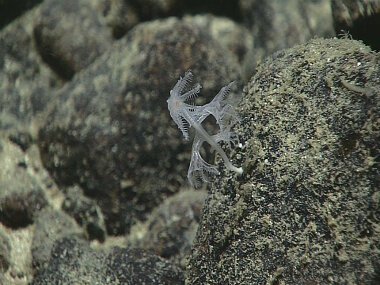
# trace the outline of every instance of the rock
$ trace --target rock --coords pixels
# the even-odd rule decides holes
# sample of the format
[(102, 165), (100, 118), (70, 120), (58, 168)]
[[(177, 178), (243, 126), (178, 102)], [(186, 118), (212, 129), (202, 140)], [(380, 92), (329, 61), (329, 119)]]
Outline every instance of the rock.
[(240, 8), (244, 25), (250, 30), (255, 40), (255, 45), (256, 51), (262, 58), (270, 55), (274, 52), (282, 49), (291, 47), (297, 44), (304, 43), (308, 40), (316, 36), (323, 37), (330, 37), (335, 34), (332, 20), (331, 5), (329, 0), (306, 0), (277, 1), (275, 0), (266, 1), (254, 0), (240, 0)]
[(100, 0), (97, 6), (104, 16), (104, 23), (111, 28), (113, 37), (119, 39), (123, 36), (133, 27), (139, 22), (139, 17), (133, 6), (133, 3), (122, 0)]
[(128, 239), (129, 246), (133, 247), (142, 248), (153, 252), (159, 256), (169, 259), (185, 268), (187, 258), (190, 252), (195, 236), (201, 216), (201, 212), (207, 195), (206, 191), (194, 190), (182, 191), (171, 197), (154, 210), (146, 222), (142, 225), (138, 224), (131, 229), (131, 233)]
[(46, 207), (43, 211), (41, 211), (35, 223), (35, 227), (31, 249), (33, 260), (33, 268), (45, 268), (49, 266), (49, 261), (51, 257), (51, 251), (56, 241), (66, 237), (84, 237), (84, 234), (70, 217), (67, 215), (50, 207)]
[(236, 64), (242, 69), (242, 76), (245, 82), (251, 77), (254, 71), (255, 65), (254, 63), (261, 59), (256, 55), (256, 51), (254, 48), (254, 40), (249, 30), (240, 24), (228, 18), (222, 17), (218, 17), (208, 14), (209, 15), (187, 16), (184, 17), (184, 22), (188, 21), (190, 25), (195, 25), (212, 36), (214, 40), (222, 45), (225, 49), (230, 51)]
[(106, 260), (107, 268), (107, 276), (109, 276), (109, 281), (118, 284), (158, 284), (179, 285), (184, 284), (184, 276), (181, 270), (166, 260), (140, 249), (131, 249), (114, 247), (111, 251)]
[(37, 49), (45, 62), (61, 77), (65, 80), (69, 80), (78, 72), (89, 65), (106, 50), (110, 47), (113, 41), (110, 33), (106, 26), (100, 21), (100, 16), (90, 0), (70, 0), (66, 1), (52, 0), (46, 0), (41, 7), (40, 16), (35, 22), (33, 31)]
[(88, 243), (81, 239), (73, 237), (64, 237), (55, 241), (52, 245), (51, 251), (49, 255), (47, 266), (36, 271), (31, 285), (66, 284), (81, 284), (85, 279), (88, 284), (108, 284), (107, 277), (104, 273), (105, 272), (104, 263), (104, 257), (101, 253), (91, 249)]
[[(224, 170), (220, 179), (214, 183), (206, 203), (187, 272), (187, 283), (192, 284), (332, 284), (375, 284), (379, 282), (380, 255), (379, 247), (380, 243), (380, 171), (379, 166), (380, 56), (356, 40), (316, 39), (308, 43), (277, 53), (263, 63), (246, 87), (240, 107), (241, 123), (235, 128), (241, 145), (232, 152), (236, 165), (243, 164), (244, 174), (239, 177)], [(223, 163), (219, 159), (220, 169), (224, 169)]]
[(30, 249), (31, 240), (33, 236), (33, 226), (23, 228), (19, 228), (15, 230), (5, 227), (0, 224), (0, 284), (26, 284), (33, 279), (32, 270), (32, 261)]
[(75, 185), (76, 186), (70, 187), (66, 190), (66, 196), (62, 204), (62, 208), (65, 212), (76, 220), (79, 225), (83, 227), (86, 231), (90, 240), (96, 239), (101, 242), (104, 242), (106, 237), (106, 230), (104, 222), (103, 216), (99, 207), (93, 200), (88, 198), (83, 195), (83, 191), (79, 186)]
[(170, 119), (166, 100), (179, 75), (189, 68), (193, 68), (202, 79), (204, 98), (213, 97), (223, 85), (235, 78), (238, 82), (241, 77), (239, 68), (234, 62), (230, 53), (221, 46), (207, 33), (186, 21), (171, 18), (166, 20), (145, 23), (137, 26), (92, 65), (76, 77), (60, 91), (56, 102), (39, 133), (39, 146), (44, 164), (58, 183), (63, 186), (80, 185), (85, 194), (97, 202), (104, 214), (108, 233), (121, 234), (129, 231), (130, 226), (139, 220), (145, 219), (147, 214), (166, 197), (176, 193), (184, 182), (188, 163), (183, 154), (188, 152), (178, 131)]
[[(0, 275), (4, 274), (9, 268), (10, 267), (11, 259), (11, 247), (9, 239), (5, 231), (0, 227)], [(1, 277), (0, 280), (1, 282)]]
[(35, 47), (33, 35), (33, 26), (35, 21), (39, 16), (39, 6), (11, 23), (0, 31), (0, 130), (4, 133), (24, 149), (28, 148), (38, 132), (36, 125), (38, 115), (43, 112), (53, 97), (52, 92), (60, 88), (63, 84), (62, 80), (43, 63)]
[(40, 285), (49, 284), (78, 284), (84, 282), (91, 284), (184, 284), (184, 279), (183, 274), (179, 269), (172, 265), (167, 261), (161, 258), (137, 249), (128, 249), (115, 247), (106, 252), (92, 249), (85, 241), (77, 238), (70, 237), (66, 237), (56, 241), (53, 246), (48, 266), (36, 272), (32, 284)]
[(45, 195), (37, 180), (29, 173), (27, 160), (24, 153), (16, 146), (4, 138), (0, 138), (0, 190), (0, 222), (6, 226), (14, 229), (26, 227), (34, 222), (35, 217), (41, 209), (47, 205)]

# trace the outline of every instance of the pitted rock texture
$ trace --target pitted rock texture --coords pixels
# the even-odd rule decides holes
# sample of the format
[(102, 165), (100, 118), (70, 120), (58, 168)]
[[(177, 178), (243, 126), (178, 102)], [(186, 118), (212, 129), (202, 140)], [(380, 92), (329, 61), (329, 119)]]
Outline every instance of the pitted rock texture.
[(187, 280), (189, 284), (315, 284), (378, 284), (380, 274), (380, 174), (379, 164), (380, 142), (380, 57), (358, 41), (333, 39), (325, 40), (319, 39), (278, 53), (258, 67), (258, 71), (246, 87), (240, 109), (242, 121), (235, 129), (239, 136), (240, 148), (233, 153), (235, 164), (243, 164), (244, 174), (239, 177), (223, 171), (220, 179), (213, 184), (210, 195), (206, 202), (203, 216), (188, 267)]

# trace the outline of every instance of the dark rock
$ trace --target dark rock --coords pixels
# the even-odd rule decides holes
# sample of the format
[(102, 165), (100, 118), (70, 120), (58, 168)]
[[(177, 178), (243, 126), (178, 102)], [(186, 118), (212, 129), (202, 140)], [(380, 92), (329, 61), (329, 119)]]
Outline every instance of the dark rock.
[(65, 1), (53, 0), (46, 0), (41, 7), (40, 16), (34, 27), (34, 36), (39, 53), (46, 63), (60, 76), (66, 80), (71, 79), (74, 74), (86, 67), (90, 64), (112, 44), (112, 39), (108, 30), (100, 21), (100, 16), (92, 5), (92, 1), (86, 0), (69, 0)]
[(51, 257), (51, 250), (55, 242), (65, 237), (80, 236), (84, 237), (84, 233), (81, 230), (69, 216), (50, 207), (47, 207), (39, 213), (35, 223), (35, 227), (31, 249), (33, 260), (33, 268), (44, 268), (49, 266), (49, 261)]
[[(0, 227), (0, 274), (2, 274), (6, 272), (10, 266), (11, 258), (11, 247), (9, 239), (5, 232)], [(1, 282), (1, 277), (0, 280)]]
[(107, 25), (112, 29), (112, 34), (114, 38), (118, 39), (125, 35), (127, 31), (128, 31), (139, 22), (139, 18), (133, 6), (130, 1), (127, 2), (123, 0), (106, 0), (100, 2), (98, 8), (104, 16), (104, 20)]
[(184, 276), (181, 270), (177, 267), (173, 265), (168, 261), (162, 258), (149, 253), (140, 249), (133, 249), (119, 248), (115, 247), (108, 256), (106, 261), (107, 263), (107, 275), (110, 276), (109, 282), (113, 282), (116, 284), (160, 284), (177, 285), (184, 284)]
[(218, 17), (208, 14), (209, 15), (188, 16), (184, 17), (184, 22), (188, 21), (190, 25), (195, 25), (212, 36), (216, 42), (220, 43), (226, 50), (230, 51), (237, 66), (241, 67), (243, 80), (246, 81), (251, 77), (254, 71), (255, 65), (254, 63), (260, 60), (254, 48), (254, 41), (253, 37), (248, 29), (236, 22), (224, 17)]
[(297, 44), (304, 43), (308, 40), (316, 36), (325, 37), (330, 37), (334, 35), (334, 30), (331, 11), (330, 0), (302, 0), (282, 1), (272, 0), (268, 1), (254, 0), (239, 0), (243, 23), (252, 33), (255, 40), (255, 45), (256, 51), (261, 57), (270, 55), (274, 52), (282, 49), (291, 47)]
[[(206, 203), (187, 272), (188, 284), (377, 284), (380, 276), (380, 224), (380, 160), (379, 130), (380, 98), (380, 57), (358, 41), (332, 39), (328, 40), (316, 39), (307, 44), (277, 53), (260, 65), (256, 74), (246, 87), (240, 111), (243, 120), (235, 129), (239, 136), (240, 146), (232, 152), (236, 165), (243, 164), (244, 174), (239, 177), (223, 171), (220, 180), (214, 183)], [(225, 168), (220, 161), (220, 169)]]
[(176, 267), (172, 265), (167, 261), (159, 257), (138, 249), (114, 248), (107, 252), (92, 249), (86, 241), (76, 238), (70, 238), (66, 237), (56, 241), (52, 248), (48, 266), (37, 271), (31, 284), (41, 285), (48, 284), (80, 284), (84, 281), (89, 284), (180, 284), (184, 284), (184, 277), (182, 272)]
[(31, 285), (70, 284), (80, 284), (86, 280), (85, 282), (89, 284), (109, 284), (105, 271), (104, 262), (105, 256), (100, 252), (98, 252), (90, 248), (89, 244), (84, 240), (72, 237), (65, 237), (55, 241), (52, 247), (47, 266), (36, 271)]
[(103, 217), (101, 211), (99, 207), (94, 201), (89, 198), (84, 196), (81, 188), (76, 185), (72, 187), (69, 187), (66, 191), (66, 197), (62, 204), (62, 208), (66, 213), (74, 218), (80, 226), (82, 226), (86, 231), (88, 235), (90, 240), (96, 239), (101, 242), (104, 242), (106, 237), (106, 230)]
[(59, 88), (62, 84), (61, 80), (46, 66), (43, 63), (36, 50), (31, 28), (35, 20), (39, 14), (39, 9), (34, 9), (13, 22), (0, 31), (0, 130), (4, 132), (23, 148), (27, 148), (30, 144), (32, 139), (37, 132), (35, 129), (36, 115), (42, 112), (53, 97), (50, 92)]
[(128, 240), (131, 246), (147, 249), (164, 258), (169, 259), (185, 268), (186, 260), (190, 252), (195, 236), (201, 216), (201, 213), (207, 193), (203, 191), (187, 190), (189, 191), (183, 191), (171, 197), (154, 210), (142, 227), (144, 230), (140, 231), (141, 225), (136, 225), (136, 228), (131, 228), (131, 234)]
[(0, 222), (6, 226), (15, 229), (32, 224), (36, 215), (47, 203), (44, 193), (37, 180), (29, 174), (28, 169), (29, 166), (24, 153), (16, 146), (7, 140), (0, 137), (0, 190)]
[(18, 145), (23, 151), (26, 151), (29, 147), (32, 144), (33, 140), (30, 134), (25, 132), (17, 132), (9, 135), (9, 140), (14, 143)]
[(47, 118), (39, 134), (39, 144), (42, 159), (46, 167), (59, 184), (68, 186), (77, 184), (81, 186), (86, 195), (96, 200), (104, 214), (108, 233), (120, 234), (128, 231), (130, 226), (138, 220), (144, 220), (147, 214), (166, 197), (175, 193), (184, 182), (188, 163), (183, 154), (188, 152), (178, 131), (170, 119), (166, 101), (172, 88), (181, 74), (190, 67), (194, 69), (204, 85), (203, 93), (206, 98), (214, 97), (221, 87), (233, 79), (240, 80), (240, 69), (234, 62), (230, 53), (221, 46), (209, 35), (195, 25), (172, 18), (167, 20), (142, 24), (137, 26), (100, 58), (61, 90), (55, 107)]

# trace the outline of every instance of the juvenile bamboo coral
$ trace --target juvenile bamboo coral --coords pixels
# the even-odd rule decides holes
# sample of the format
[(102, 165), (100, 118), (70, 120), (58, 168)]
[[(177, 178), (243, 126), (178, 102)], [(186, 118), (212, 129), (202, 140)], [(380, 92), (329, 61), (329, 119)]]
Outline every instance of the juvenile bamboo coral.
[[(191, 185), (196, 188), (200, 186), (202, 180), (208, 183), (210, 174), (219, 174), (216, 166), (208, 163), (201, 157), (200, 150), (203, 142), (209, 143), (212, 149), (216, 151), (222, 158), (225, 164), (228, 169), (242, 175), (243, 169), (237, 167), (232, 164), (223, 150), (218, 143), (224, 141), (230, 144), (232, 140), (230, 128), (232, 121), (236, 116), (232, 105), (226, 98), (231, 89), (233, 82), (222, 88), (211, 102), (202, 106), (196, 106), (185, 102), (196, 97), (200, 91), (201, 85), (197, 83), (192, 89), (184, 93), (191, 81), (193, 76), (190, 70), (185, 73), (185, 76), (180, 78), (174, 87), (170, 92), (170, 96), (167, 101), (170, 114), (172, 118), (182, 132), (185, 139), (189, 141), (188, 127), (193, 127), (196, 132), (193, 143), (191, 160), (187, 176)], [(215, 135), (209, 135), (206, 130), (202, 127), (202, 123), (210, 114), (214, 117), (219, 127), (219, 132)]]

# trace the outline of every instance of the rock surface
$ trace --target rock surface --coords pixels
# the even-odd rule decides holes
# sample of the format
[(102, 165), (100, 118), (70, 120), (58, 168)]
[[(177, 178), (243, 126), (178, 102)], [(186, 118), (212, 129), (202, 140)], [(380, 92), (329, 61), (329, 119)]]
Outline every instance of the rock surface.
[[(173, 84), (182, 72), (190, 67), (198, 71), (198, 76), (203, 79), (204, 95), (214, 96), (229, 78), (240, 79), (240, 69), (230, 54), (209, 35), (190, 21), (183, 22), (171, 17), (171, 19), (138, 25), (108, 52), (62, 89), (57, 95), (58, 99), (39, 133), (39, 143), (42, 159), (46, 167), (60, 185), (80, 184), (86, 194), (97, 201), (105, 216), (108, 232), (112, 234), (121, 234), (129, 231), (130, 226), (137, 221), (145, 219), (146, 215), (166, 197), (178, 191), (178, 187), (183, 184), (188, 162), (180, 157), (185, 149), (179, 133), (171, 124), (168, 114), (166, 101)], [(214, 75), (210, 74), (208, 70), (219, 70)]]
[(127, 241), (129, 246), (133, 247), (142, 248), (153, 252), (158, 255), (167, 259), (173, 260), (185, 270), (186, 264), (186, 259), (190, 253), (193, 240), (196, 234), (201, 217), (202, 211), (207, 194), (205, 191), (197, 190), (188, 190), (180, 192), (166, 200), (165, 202), (153, 211), (146, 222), (142, 224), (138, 224), (132, 229)]
[(37, 50), (45, 62), (64, 80), (69, 80), (77, 73), (89, 65), (106, 50), (110, 47), (113, 41), (108, 28), (104, 26), (100, 19), (102, 19), (93, 5), (93, 1), (87, 0), (70, 0), (66, 1), (52, 0), (46, 0), (41, 7), (38, 20), (35, 21), (33, 32)]
[(141, 250), (137, 249), (132, 249), (114, 248), (108, 252), (104, 252), (92, 249), (86, 241), (76, 238), (65, 237), (56, 241), (53, 246), (49, 263), (47, 267), (37, 271), (31, 284), (35, 285), (66, 284), (162, 284), (175, 285), (183, 284), (183, 273), (177, 268), (164, 259)]
[(103, 216), (101, 210), (95, 201), (85, 196), (82, 189), (76, 185), (65, 190), (65, 198), (62, 203), (62, 210), (75, 219), (78, 224), (83, 227), (88, 235), (89, 240), (97, 240), (100, 242), (104, 242), (106, 238), (106, 230)]
[(1, 167), (0, 172), (0, 222), (7, 227), (15, 229), (26, 227), (34, 222), (34, 220), (38, 212), (48, 204), (44, 193), (37, 180), (29, 173), (27, 159), (22, 151), (15, 145), (9, 141), (0, 137), (0, 163)]
[[(214, 284), (350, 283), (379, 284), (379, 198), (379, 166), (378, 55), (344, 35), (345, 40), (319, 40), (278, 53), (257, 68), (261, 59), (279, 49), (291, 47), (316, 36), (329, 36), (341, 33), (337, 23), (342, 15), (350, 28), (362, 22), (369, 29), (359, 29), (353, 36), (368, 43), (377, 39), (375, 1), (339, 0), (317, 0), (266, 1), (246, 0), (230, 1), (208, 0), (203, 1), (47, 0), (3, 0), (0, 6), (0, 284), (183, 284), (187, 273), (188, 284)], [(166, 100), (172, 87), (190, 67), (203, 88), (195, 103), (200, 106), (212, 99), (221, 87), (236, 79), (236, 84), (231, 93), (236, 101), (246, 85), (240, 112), (241, 120), (235, 129), (241, 142), (224, 148), (237, 166), (243, 165), (246, 174), (239, 176), (229, 174), (218, 160), (220, 173), (209, 191), (188, 191), (186, 176), (191, 148), (169, 117)], [(190, 265), (186, 267), (196, 230), (202, 220)], [(208, 162), (213, 163), (212, 149), (205, 147), (201, 154)], [(203, 124), (212, 134), (211, 121)], [(205, 215), (201, 215), (206, 195)], [(247, 83), (257, 70), (259, 74)]]
[(242, 122), (236, 129), (242, 147), (233, 153), (237, 164), (243, 164), (244, 174), (240, 177), (222, 171), (222, 178), (214, 183), (206, 204), (187, 272), (188, 284), (326, 284), (375, 284), (379, 282), (380, 250), (380, 171), (379, 166), (380, 142), (380, 57), (358, 41), (332, 39), (318, 40), (277, 53), (260, 65), (256, 74), (246, 86), (240, 109)]

